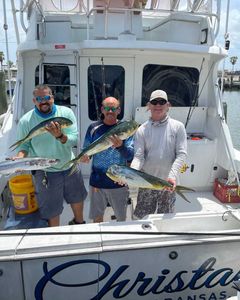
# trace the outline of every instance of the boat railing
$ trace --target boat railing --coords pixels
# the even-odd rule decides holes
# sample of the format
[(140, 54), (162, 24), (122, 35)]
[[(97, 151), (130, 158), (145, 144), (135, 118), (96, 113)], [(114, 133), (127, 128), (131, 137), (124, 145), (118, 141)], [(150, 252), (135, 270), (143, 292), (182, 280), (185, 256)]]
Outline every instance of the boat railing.
[(57, 1), (51, 0), (27, 0), (26, 3), (23, 3), (21, 9), (24, 10), (28, 10), (28, 8), (32, 8), (32, 4), (34, 3), (38, 6), (45, 12), (84, 13), (88, 14), (92, 11), (98, 9), (110, 10), (111, 9), (125, 9), (129, 10), (152, 11), (160, 11), (165, 12), (180, 11), (184, 11), (194, 13), (198, 13), (205, 14), (211, 16), (214, 10), (218, 11), (220, 6), (219, 4), (222, 0), (218, 0), (216, 5), (213, 5), (212, 0), (123, 0), (61, 0)]
[[(27, 0), (26, 3), (22, 3), (20, 10), (22, 14), (24, 10), (30, 17), (34, 3), (42, 18), (42, 22), (45, 22), (46, 16), (55, 15), (61, 15), (66, 14), (79, 15), (79, 23), (84, 21), (85, 18), (87, 33), (87, 40), (90, 36), (90, 24), (97, 16), (101, 16), (101, 22), (103, 22), (105, 30), (104, 38), (109, 38), (107, 30), (110, 20), (112, 14), (121, 14), (124, 19), (124, 25), (125, 31), (131, 31), (132, 23), (131, 24), (133, 18), (146, 19), (154, 19), (154, 24), (143, 29), (143, 31), (149, 31), (156, 28), (169, 21), (189, 18), (186, 16), (198, 16), (207, 17), (216, 37), (219, 29), (220, 13), (220, 0), (217, 1), (217, 5), (213, 6), (212, 1), (208, 0), (126, 0), (62, 0), (56, 1), (50, 0)], [(26, 32), (27, 28), (22, 20), (21, 25)], [(97, 24), (92, 24), (96, 26), (97, 28)]]

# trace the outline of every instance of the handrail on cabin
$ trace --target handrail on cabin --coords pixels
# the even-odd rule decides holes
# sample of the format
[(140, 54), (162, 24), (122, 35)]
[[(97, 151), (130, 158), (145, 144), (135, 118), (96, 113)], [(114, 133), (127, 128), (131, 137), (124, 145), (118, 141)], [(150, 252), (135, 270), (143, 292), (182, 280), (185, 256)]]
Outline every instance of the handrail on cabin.
[[(142, 13), (146, 12), (159, 13), (172, 13), (173, 11), (168, 10), (164, 9), (155, 9), (143, 8), (145, 9), (139, 8), (121, 8), (101, 7), (92, 7), (86, 15), (89, 20), (91, 14), (98, 11), (102, 11), (105, 15), (106, 21), (104, 22), (108, 23), (107, 19), (108, 17), (108, 13), (115, 12), (137, 12)], [(218, 14), (214, 13), (192, 12), (191, 10), (190, 12), (186, 11), (177, 11), (173, 10), (177, 21), (177, 15), (180, 14), (178, 15), (186, 14), (190, 16), (205, 16), (211, 18), (215, 18), (217, 22), (217, 26), (214, 35), (216, 39), (216, 36), (218, 31), (220, 19)], [(162, 16), (159, 16), (159, 20), (161, 18), (162, 20), (158, 23), (152, 26), (152, 28), (148, 28), (148, 29), (144, 31), (150, 31), (157, 27), (158, 27), (165, 23), (169, 21), (170, 20), (164, 20), (163, 21)], [(174, 18), (170, 19), (174, 21)]]

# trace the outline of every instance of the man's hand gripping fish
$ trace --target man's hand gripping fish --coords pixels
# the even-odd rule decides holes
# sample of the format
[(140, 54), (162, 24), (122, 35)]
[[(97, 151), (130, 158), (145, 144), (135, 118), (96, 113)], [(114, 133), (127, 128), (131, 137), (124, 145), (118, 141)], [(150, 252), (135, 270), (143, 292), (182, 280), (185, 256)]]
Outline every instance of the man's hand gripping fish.
[(104, 134), (88, 146), (82, 150), (82, 152), (74, 159), (68, 162), (65, 166), (70, 164), (73, 163), (71, 174), (75, 172), (78, 163), (80, 163), (82, 157), (85, 155), (91, 156), (107, 149), (113, 145), (113, 143), (110, 138), (112, 136), (117, 136), (122, 140), (124, 140), (133, 135), (136, 131), (138, 127), (138, 123), (133, 120), (129, 120), (131, 121), (126, 121), (120, 122), (117, 124)]

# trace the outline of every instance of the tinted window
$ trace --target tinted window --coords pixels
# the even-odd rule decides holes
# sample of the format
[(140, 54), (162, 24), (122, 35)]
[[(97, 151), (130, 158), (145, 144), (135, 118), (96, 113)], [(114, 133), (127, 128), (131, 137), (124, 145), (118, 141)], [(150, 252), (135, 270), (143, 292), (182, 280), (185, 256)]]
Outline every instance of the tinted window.
[(145, 65), (143, 72), (142, 95), (142, 106), (145, 106), (149, 99), (151, 92), (157, 89), (161, 89), (165, 91), (168, 95), (169, 100), (172, 106), (192, 106), (197, 99), (198, 94), (199, 72), (197, 69), (193, 68), (170, 66), (154, 65)]
[(124, 112), (124, 89), (125, 71), (123, 67), (110, 65), (105, 66), (101, 65), (91, 65), (88, 69), (88, 107), (89, 119), (94, 120), (98, 120), (101, 116), (101, 104), (102, 100), (109, 96), (112, 96), (120, 100), (121, 106), (121, 113), (118, 119), (122, 119)]
[[(55, 101), (56, 104), (61, 105), (65, 105), (67, 106), (71, 104), (70, 97), (70, 73), (69, 68), (68, 66), (50, 65), (44, 65), (43, 67), (44, 77), (43, 82), (44, 84), (48, 84), (51, 89), (52, 89)], [(35, 77), (35, 85), (39, 84), (39, 67), (36, 68)]]

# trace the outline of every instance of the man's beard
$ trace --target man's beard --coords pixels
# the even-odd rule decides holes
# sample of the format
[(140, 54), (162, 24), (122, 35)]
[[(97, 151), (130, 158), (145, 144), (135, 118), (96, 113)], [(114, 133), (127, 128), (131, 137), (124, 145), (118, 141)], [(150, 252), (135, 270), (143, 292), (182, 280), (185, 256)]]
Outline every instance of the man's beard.
[[(40, 104), (39, 107), (40, 112), (47, 114), (51, 112), (52, 110), (52, 108), (50, 104), (46, 103), (42, 104)], [(42, 108), (43, 106), (47, 107), (46, 106), (49, 108), (43, 109)]]

